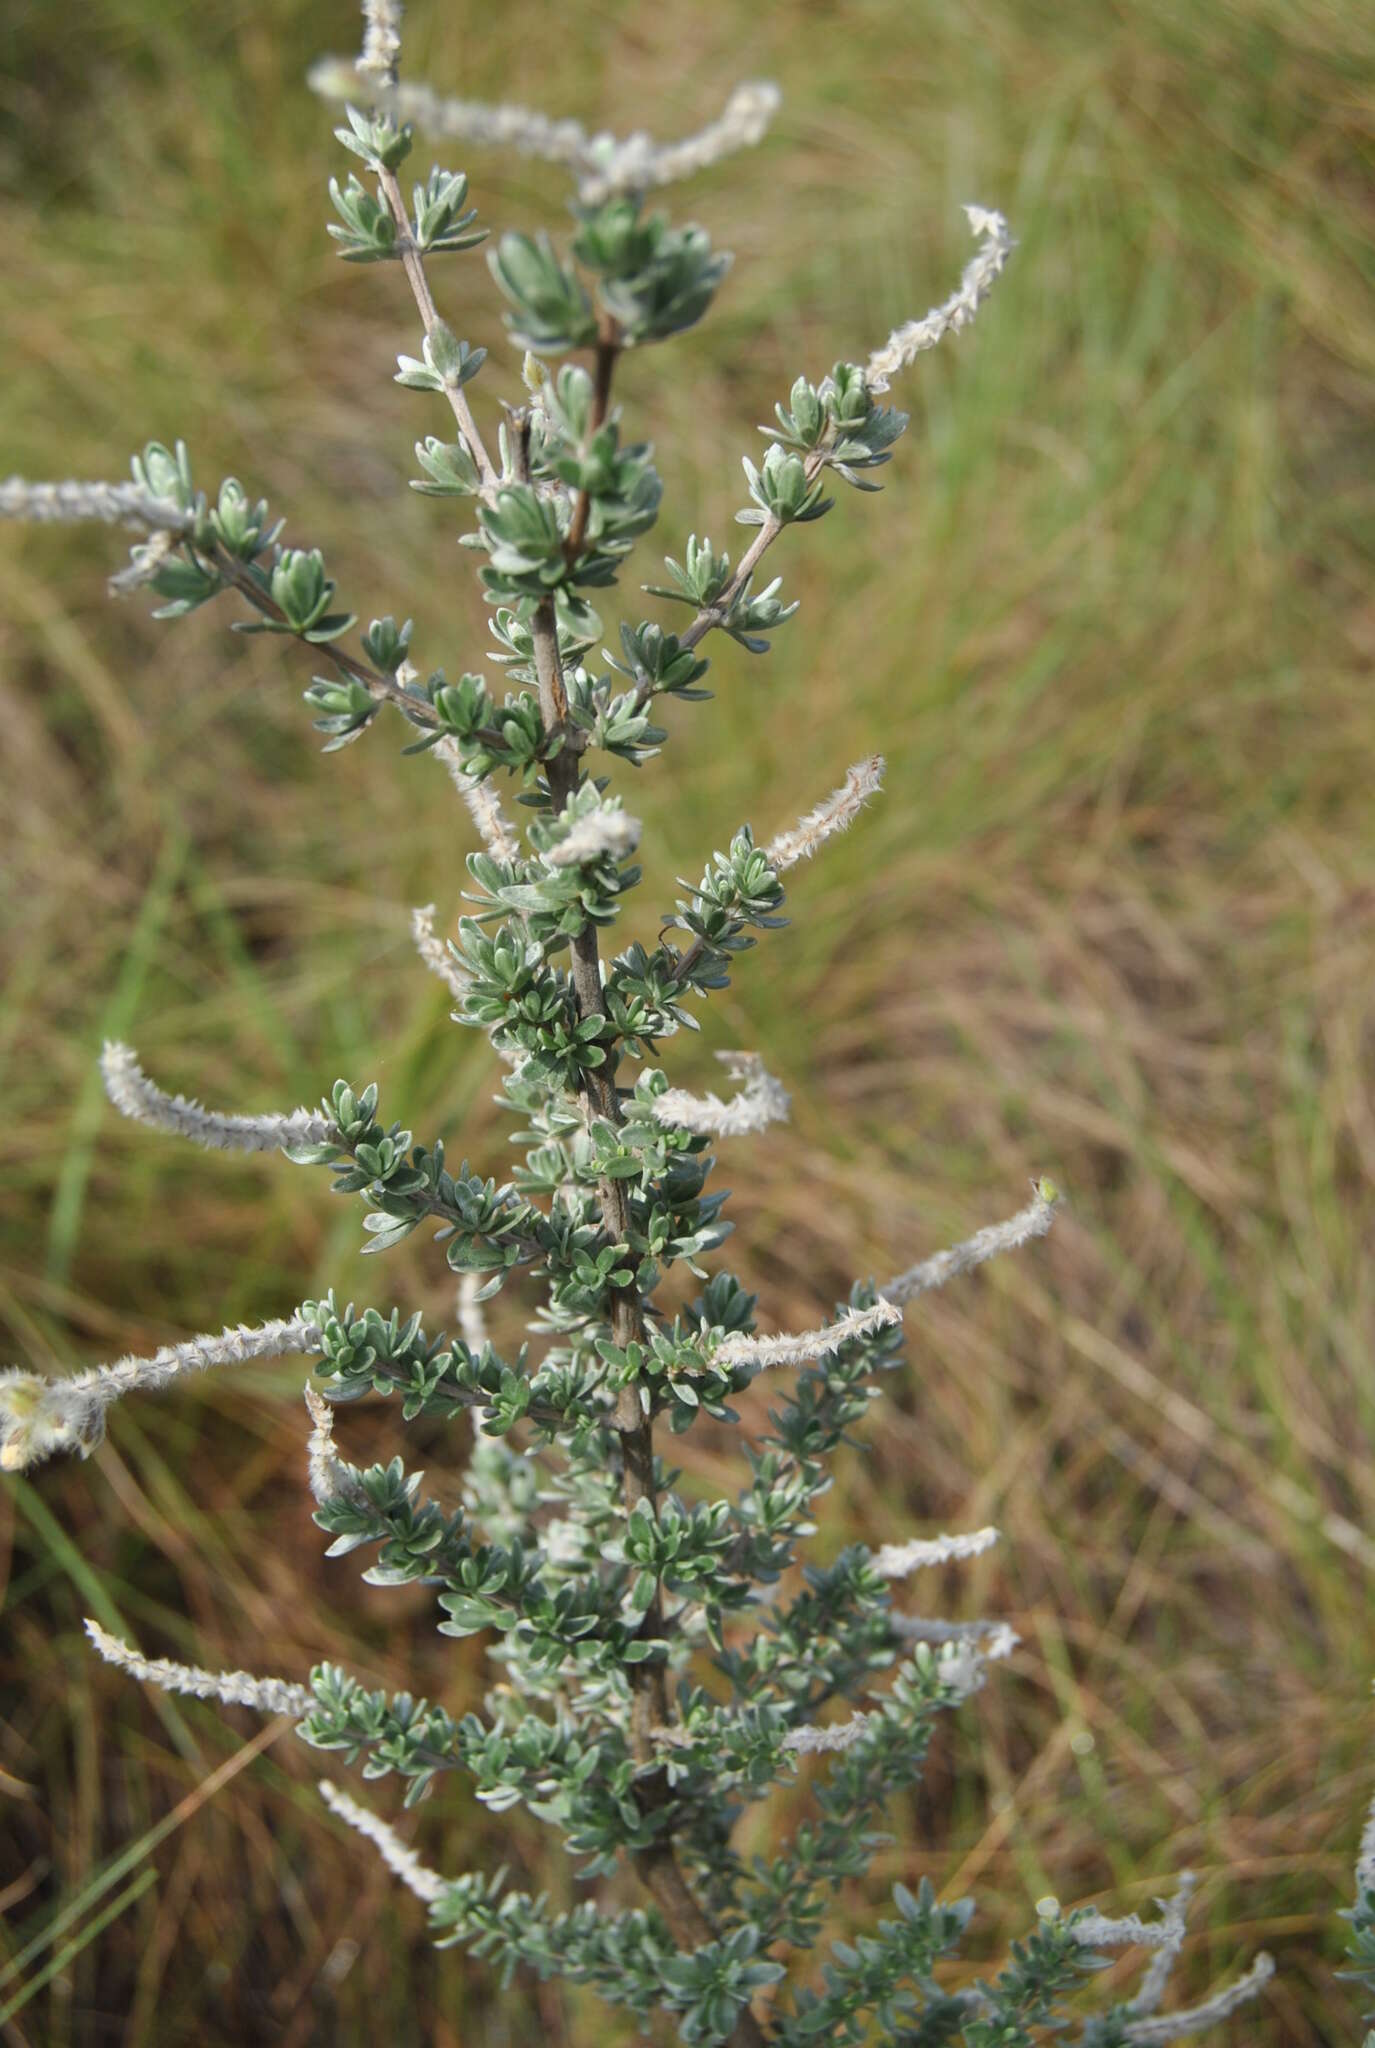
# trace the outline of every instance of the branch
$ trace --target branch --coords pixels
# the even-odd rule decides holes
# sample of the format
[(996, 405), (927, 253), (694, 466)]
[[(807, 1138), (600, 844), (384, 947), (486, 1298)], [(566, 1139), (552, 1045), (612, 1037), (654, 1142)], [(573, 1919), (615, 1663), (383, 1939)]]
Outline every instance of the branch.
[[(190, 543), (200, 521), (200, 512), (151, 495), (138, 485), (71, 481), (34, 483), (14, 475), (0, 484), (0, 516), (39, 523), (93, 521), (130, 524), (152, 535), (151, 549), (160, 537)], [(435, 730), (439, 722), (425, 702), (410, 695), (393, 677), (386, 676), (332, 642), (319, 649), (343, 674), (363, 684), (377, 701), (393, 702), (423, 729)], [(244, 595), (257, 612), (279, 624), (286, 615), (241, 559), (202, 539), (191, 550), (211, 562), (223, 581)], [(134, 565), (111, 578), (113, 590), (123, 593), (157, 573), (158, 555), (136, 548)]]
[[(969, 324), (1015, 247), (1002, 214), (973, 204), (964, 208), (973, 232), (983, 240), (979, 252), (966, 268), (956, 293), (922, 319), (895, 330), (884, 347), (872, 353), (865, 368), (865, 381), (872, 393), (886, 392), (889, 379), (923, 352)], [(726, 586), (712, 604), (702, 607), (681, 638), (681, 646), (690, 651), (729, 614), (731, 605), (745, 588), (762, 557), (784, 527), (771, 513), (764, 521)], [(829, 463), (830, 451), (824, 444), (811, 451), (804, 460), (805, 485), (809, 490)]]
[[(339, 96), (360, 105), (388, 106), (400, 96), (397, 75), (401, 46), (401, 7), (398, 0), (362, 0), (365, 25), (363, 48), (355, 64), (347, 66), (351, 88)], [(410, 214), (394, 170), (384, 165), (375, 166), (380, 190), (396, 227), (395, 253), (400, 257), (428, 338), (441, 324), (428, 283), (421, 251), (413, 236)], [(461, 386), (445, 381), (444, 389), (462, 437), (481, 474), (484, 497), (494, 491), (500, 481)], [(312, 86), (323, 66), (317, 64), (310, 75)], [(338, 60), (325, 60), (325, 64), (338, 68)]]
[[(324, 656), (346, 676), (361, 683), (379, 703), (391, 703), (402, 711), (410, 723), (430, 732), (439, 729), (440, 721), (426, 702), (410, 693), (397, 678), (383, 673), (335, 643), (303, 643)], [(196, 552), (205, 553), (223, 579), (247, 599), (254, 610), (277, 623), (285, 623), (286, 614), (243, 562), (217, 545)]]
[[(428, 338), (441, 323), (425, 271), (421, 250), (414, 240), (409, 213), (396, 173), (383, 165), (377, 171), (379, 187), (396, 225), (395, 253), (399, 256)], [(461, 435), (482, 477), (482, 494), (485, 498), (495, 492), (501, 480), (487, 450), (462, 385), (445, 379), (443, 388)]]
[[(680, 645), (687, 651), (693, 650), (712, 628), (720, 625), (729, 614), (732, 604), (748, 583), (764, 553), (784, 527), (771, 513), (758, 529), (755, 538), (742, 556), (733, 575), (712, 604), (703, 606), (680, 638)], [(806, 487), (810, 488), (826, 465), (826, 453), (819, 450), (808, 455), (804, 464)]]
[[(952, 1633), (943, 1638), (939, 1658), (940, 1678), (966, 1696), (982, 1684), (984, 1665), (1007, 1656), (1019, 1639), (1001, 1623), (990, 1628), (988, 1642), (980, 1648), (973, 1633), (980, 1625), (947, 1624)], [(828, 1724), (801, 1722), (782, 1736), (781, 1749), (802, 1754), (846, 1752), (883, 1726), (888, 1716), (882, 1705), (871, 1712), (857, 1711), (846, 1721)], [(652, 1734), (663, 1748), (683, 1750), (702, 1738), (683, 1727), (656, 1727)], [(716, 1725), (726, 1730), (734, 1719), (728, 1708), (720, 1713)]]
[[(885, 764), (882, 756), (876, 755), (852, 766), (843, 785), (805, 817), (789, 832), (778, 835), (763, 850), (772, 867), (785, 870), (803, 858), (810, 857), (825, 839), (846, 828), (880, 786)], [(706, 940), (699, 936), (677, 957), (669, 971), (672, 982), (683, 983), (706, 949)], [(715, 613), (719, 607), (712, 607), (711, 623), (716, 623)], [(741, 579), (738, 571), (731, 588)]]

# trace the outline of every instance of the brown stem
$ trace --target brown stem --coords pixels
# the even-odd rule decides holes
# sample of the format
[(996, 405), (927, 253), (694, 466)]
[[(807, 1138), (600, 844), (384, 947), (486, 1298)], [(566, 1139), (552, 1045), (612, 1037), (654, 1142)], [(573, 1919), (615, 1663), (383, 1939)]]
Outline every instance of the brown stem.
[[(692, 1951), (718, 1938), (679, 1868), (670, 1839), (663, 1837), (635, 1859), (636, 1870), (659, 1906), (679, 1946)], [(654, 1771), (653, 1729), (668, 1724), (668, 1693), (665, 1666), (657, 1659), (631, 1667), (633, 1752), (642, 1767), (641, 1796), (656, 1807), (669, 1797), (661, 1771)], [(656, 1495), (652, 1423), (641, 1407), (638, 1385), (631, 1383), (620, 1394), (613, 1419), (622, 1443), (624, 1500), (629, 1511), (643, 1500), (654, 1506)], [(531, 625), (541, 709), (547, 731), (566, 717), (567, 703), (558, 654), (556, 609), (551, 596), (536, 606)], [(572, 979), (580, 1016), (605, 1015), (597, 933), (591, 924), (572, 943)], [(633, 1285), (612, 1295), (611, 1332), (618, 1347), (644, 1339), (645, 1325), (639, 1292)], [(584, 1111), (619, 1125), (622, 1120), (613, 1071), (589, 1073), (583, 1098)], [(604, 1226), (616, 1242), (629, 1240), (629, 1202), (624, 1183), (607, 1179), (598, 1188)], [(562, 810), (580, 785), (576, 758), (563, 749), (546, 764), (555, 811)], [(765, 2036), (748, 2011), (740, 2016), (730, 2038), (737, 2048), (763, 2048)], [(658, 1591), (643, 1621), (646, 1636), (657, 1636), (664, 1625)], [(529, 434), (527, 421), (517, 433), (517, 467), (528, 475)]]
[(705, 949), (705, 941), (699, 937), (679, 956), (671, 971), (671, 979), (680, 982), (684, 980)]
[[(307, 643), (346, 676), (361, 682), (373, 697), (396, 704), (415, 723), (432, 730), (440, 728), (440, 721), (424, 703), (403, 688), (394, 677), (385, 674), (339, 647), (337, 642)], [(213, 555), (215, 566), (229, 583), (248, 599), (254, 608), (275, 622), (284, 623), (287, 615), (270, 595), (248, 573), (241, 561), (217, 547)]]
[[(394, 171), (384, 167), (378, 169), (379, 187), (391, 213), (397, 230), (396, 249), (412, 291), (427, 337), (441, 323), (424, 269), (422, 254), (413, 238), (410, 219), (402, 191)], [(446, 383), (444, 389), (464, 441), (482, 477), (484, 496), (495, 490), (500, 480), (486, 448), (462, 387)]]
[[(635, 1860), (636, 1871), (656, 1902), (681, 1949), (693, 1950), (709, 1945), (720, 1937), (694, 1898), (667, 1843), (661, 1843), (640, 1853)], [(747, 2006), (740, 2014), (728, 2039), (732, 2048), (765, 2048), (767, 2037)]]
[[(759, 529), (754, 540), (741, 558), (734, 573), (714, 603), (701, 609), (680, 639), (681, 647), (692, 650), (712, 628), (720, 624), (735, 599), (744, 588), (762, 556), (783, 529), (781, 524), (770, 515)], [(826, 465), (827, 453), (826, 449), (817, 449), (807, 456), (804, 467), (808, 488)]]
[[(666, 1838), (636, 1858), (636, 1867), (681, 1948), (694, 1949), (715, 1941), (716, 1931), (694, 1897)], [(641, 1499), (655, 1503), (653, 1425), (641, 1408), (636, 1385), (623, 1389), (614, 1418), (623, 1446), (625, 1500), (629, 1510)], [(565, 725), (569, 705), (558, 652), (556, 610), (551, 596), (537, 606), (531, 625), (542, 716), (548, 734)], [(640, 1764), (649, 1765), (653, 1755), (652, 1728), (667, 1723), (667, 1680), (658, 1660), (631, 1667), (633, 1745)], [(439, 320), (395, 173), (382, 169), (378, 181), (397, 228), (399, 254), (428, 336)], [(571, 943), (573, 989), (581, 1017), (606, 1014), (596, 928), (589, 924)], [(604, 315), (598, 340), (592, 430), (604, 424), (620, 339), (616, 322)], [(444, 387), (461, 433), (483, 478), (484, 496), (500, 483), (461, 387)], [(638, 1291), (633, 1287), (616, 1292), (611, 1303), (612, 1338), (621, 1346), (644, 1338), (644, 1318)], [(581, 784), (576, 751), (565, 747), (546, 764), (554, 810), (561, 811)], [(622, 1182), (607, 1180), (598, 1189), (604, 1223), (617, 1242), (629, 1239), (629, 1202)], [(588, 1073), (584, 1110), (621, 1123), (613, 1069), (605, 1074)], [(590, 511), (590, 493), (580, 491), (563, 551), (570, 564), (583, 550)], [(766, 2037), (747, 2008), (737, 2021), (730, 2038), (734, 2048), (765, 2048)], [(733, 589), (759, 558), (772, 535), (766, 529), (742, 562)], [(517, 435), (519, 472), (529, 477), (529, 420)], [(651, 1635), (663, 1625), (660, 1597), (657, 1590), (644, 1624)], [(359, 672), (351, 657), (333, 657), (349, 673)], [(373, 688), (371, 671), (359, 677)], [(707, 618), (696, 638), (716, 621)], [(661, 1778), (656, 1797), (667, 1795)]]
[[(600, 316), (596, 358), (595, 383), (590, 428), (593, 437), (605, 422), (609, 407), (612, 378), (621, 347), (620, 329), (613, 317), (604, 312)], [(591, 493), (584, 487), (579, 493), (563, 549), (566, 562), (574, 563), (583, 550), (590, 511)]]

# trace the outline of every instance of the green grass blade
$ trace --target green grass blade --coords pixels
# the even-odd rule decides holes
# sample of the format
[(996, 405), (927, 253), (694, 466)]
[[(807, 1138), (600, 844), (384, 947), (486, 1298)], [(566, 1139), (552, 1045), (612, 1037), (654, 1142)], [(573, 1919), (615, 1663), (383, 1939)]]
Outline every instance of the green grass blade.
[[(0, 2025), (4, 2024), (20, 2011), (50, 1981), (72, 1961), (117, 1918), (156, 1882), (157, 1870), (149, 1866), (121, 1893), (72, 1941), (56, 1953), (45, 1967), (0, 2010)], [(77, 1909), (84, 1908), (84, 1896)]]

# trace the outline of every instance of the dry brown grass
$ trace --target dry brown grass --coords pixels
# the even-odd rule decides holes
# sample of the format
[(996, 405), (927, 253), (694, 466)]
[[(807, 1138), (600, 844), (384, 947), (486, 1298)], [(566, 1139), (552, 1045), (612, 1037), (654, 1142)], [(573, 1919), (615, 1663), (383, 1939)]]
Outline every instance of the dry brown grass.
[[(1010, 1615), (1024, 1646), (940, 1751), (881, 1875), (973, 1887), (993, 1955), (1047, 1890), (1141, 1906), (1186, 1862), (1203, 1875), (1190, 1982), (1271, 1947), (1279, 1977), (1230, 2038), (1265, 2048), (1319, 2048), (1356, 2031), (1333, 1970), (1359, 1810), (1371, 1790), (1375, 1089), (1370, 540), (1370, 24), (1347, 4), (1222, 9), (848, 6), (698, 0), (688, 17), (586, 7), (552, 98), (610, 121), (686, 125), (734, 74), (779, 75), (788, 97), (778, 143), (693, 199), (739, 260), (719, 319), (679, 350), (677, 383), (635, 364), (626, 395), (653, 423), (673, 496), (663, 544), (727, 524), (749, 429), (802, 363), (817, 371), (933, 297), (961, 255), (953, 202), (976, 194), (1010, 211), (1025, 247), (975, 340), (910, 386), (915, 426), (879, 507), (853, 500), (779, 562), (805, 608), (766, 669), (720, 660), (719, 694), (635, 793), (661, 891), (741, 814), (772, 830), (870, 746), (889, 753), (889, 796), (795, 890), (796, 927), (761, 948), (715, 1016), (711, 1043), (758, 1046), (796, 1096), (796, 1123), (775, 1142), (727, 1148), (741, 1261), (780, 1325), (1011, 1206), (1041, 1168), (1071, 1191), (1070, 1215), (1045, 1246), (933, 1302), (917, 1324), (910, 1377), (842, 1465), (818, 1543), (996, 1519), (1003, 1548), (940, 1588), (952, 1608)], [(446, 1278), (418, 1246), (362, 1277), (355, 1215), (286, 1165), (208, 1161), (112, 1121), (92, 1066), (101, 1035), (129, 1035), (159, 1078), (236, 1107), (308, 1101), (338, 1072), (380, 1081), (392, 1112), (499, 1167), (490, 1067), (407, 956), (406, 906), (457, 902), (465, 837), (441, 778), (382, 737), (322, 762), (282, 655), (203, 616), (172, 632), (102, 598), (109, 537), (6, 536), (0, 555), (0, 725), (6, 795), (5, 1147), (0, 1292), (7, 1353), (55, 1368), (289, 1305), (330, 1282), (447, 1313)], [(618, 2039), (599, 2012), (556, 1990), (497, 1989), (483, 1967), (429, 1949), (417, 1909), (327, 1823), (311, 1789), (320, 1761), (282, 1732), (140, 1695), (91, 1662), (78, 1623), (90, 1611), (157, 1650), (299, 1674), (320, 1657), (459, 1703), (479, 1684), (478, 1648), (437, 1639), (424, 1594), (372, 1592), (322, 1555), (303, 1495), (299, 1372), (266, 1368), (120, 1414), (102, 1456), (0, 1495), (5, 1596), (1, 1891), (15, 1950), (156, 1822), (156, 1884), (66, 1964), (4, 2032), (15, 2044), (498, 2043)], [(424, 405), (385, 381), (409, 329), (399, 279), (332, 267), (319, 226), (330, 151), (299, 74), (352, 26), (318, 1), (227, 16), (100, 0), (79, 43), (35, 0), (18, 6), (4, 119), (7, 469), (101, 475), (148, 433), (185, 433), (205, 474), (252, 478), (374, 609), (417, 614), (427, 656), (462, 667), (482, 625), (432, 507), (397, 492)], [(415, 58), (475, 91), (511, 90), (509, 55), (549, 17), (524, 0), (489, 18), (416, 4)], [(568, 1889), (534, 1827), (492, 1821), (455, 1786), (418, 1816), (429, 1858), (449, 1870), (508, 1861), (525, 1881)], [(473, 159), (485, 218), (556, 218), (552, 179)], [(728, 1444), (705, 1431), (681, 1443), (687, 1487), (729, 1484)], [(390, 1445), (388, 1411), (350, 1415), (350, 1446)], [(497, 340), (475, 268), (441, 288), (482, 302), (472, 340)]]

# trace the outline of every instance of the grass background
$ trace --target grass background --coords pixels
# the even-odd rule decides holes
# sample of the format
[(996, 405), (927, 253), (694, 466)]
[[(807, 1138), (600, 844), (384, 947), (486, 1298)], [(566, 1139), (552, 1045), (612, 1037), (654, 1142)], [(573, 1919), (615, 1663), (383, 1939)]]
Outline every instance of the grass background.
[[(946, 1736), (876, 1875), (978, 1891), (977, 1952), (996, 1957), (1044, 1892), (1141, 1908), (1187, 1863), (1202, 1879), (1183, 1975), (1194, 1990), (1266, 1945), (1280, 1966), (1266, 1999), (1216, 2038), (1274, 2048), (1349, 2041), (1358, 2023), (1335, 1971), (1358, 1819), (1371, 1788), (1375, 1039), (1372, 1033), (1372, 128), (1375, 20), (1349, 0), (1243, 0), (1243, 4), (698, 0), (676, 8), (415, 3), (407, 63), (446, 87), (672, 134), (698, 125), (740, 75), (778, 78), (785, 110), (768, 144), (679, 197), (738, 257), (712, 321), (624, 369), (626, 415), (658, 442), (669, 491), (660, 547), (728, 531), (755, 425), (796, 374), (863, 351), (947, 290), (966, 254), (960, 200), (1004, 206), (1022, 248), (975, 334), (925, 360), (896, 395), (914, 416), (885, 491), (785, 540), (773, 560), (804, 607), (765, 664), (718, 647), (713, 705), (675, 713), (673, 749), (635, 784), (655, 904), (741, 816), (776, 830), (871, 748), (889, 755), (888, 794), (792, 891), (795, 925), (760, 947), (674, 1073), (701, 1082), (711, 1046), (756, 1046), (795, 1095), (789, 1130), (725, 1148), (741, 1261), (779, 1326), (810, 1320), (856, 1272), (884, 1272), (1020, 1204), (1029, 1172), (1053, 1172), (1072, 1207), (1048, 1243), (935, 1300), (914, 1323), (911, 1373), (840, 1468), (817, 1545), (997, 1520), (1003, 1547), (922, 1597), (1013, 1619), (1023, 1647)], [(468, 828), (431, 763), (398, 760), (394, 729), (325, 760), (310, 735), (295, 651), (227, 634), (221, 608), (170, 629), (103, 595), (117, 535), (9, 530), (0, 546), (0, 731), (5, 785), (0, 1312), (5, 1356), (55, 1370), (288, 1307), (327, 1282), (449, 1314), (445, 1272), (421, 1241), (363, 1275), (355, 1211), (289, 1165), (201, 1157), (114, 1119), (93, 1067), (102, 1035), (129, 1036), (161, 1082), (245, 1109), (313, 1100), (336, 1073), (380, 1080), (387, 1110), (501, 1171), (491, 1066), (410, 955), (407, 906), (457, 907)], [(9, 2043), (502, 2043), (618, 2040), (599, 2008), (428, 1947), (420, 1910), (318, 1806), (318, 1760), (280, 1727), (146, 1695), (94, 1664), (79, 1629), (90, 1612), (157, 1651), (301, 1676), (321, 1656), (459, 1704), (482, 1683), (478, 1648), (437, 1639), (423, 1592), (374, 1592), (323, 1558), (305, 1501), (300, 1371), (288, 1361), (120, 1410), (102, 1455), (0, 1492), (3, 1861)], [(326, 552), (353, 609), (415, 615), (421, 660), (471, 666), (486, 635), (444, 510), (405, 491), (412, 440), (444, 423), (388, 374), (416, 324), (399, 274), (338, 265), (323, 233), (331, 124), (301, 84), (310, 57), (354, 41), (343, 4), (88, 0), (78, 28), (44, 0), (9, 0), (0, 103), (6, 293), (0, 468), (30, 475), (114, 475), (147, 436), (188, 438), (202, 483), (236, 472)], [(495, 1822), (454, 1786), (410, 1823), (429, 1861), (569, 1889), (535, 1826)], [(465, 160), (484, 220), (560, 222), (560, 174), (475, 151)], [(496, 349), (477, 403), (515, 388), (481, 259), (448, 259), (436, 291), (454, 326)], [(685, 1439), (685, 1488), (729, 1484), (728, 1445)], [(352, 1410), (349, 1449), (383, 1453), (396, 1416)]]

